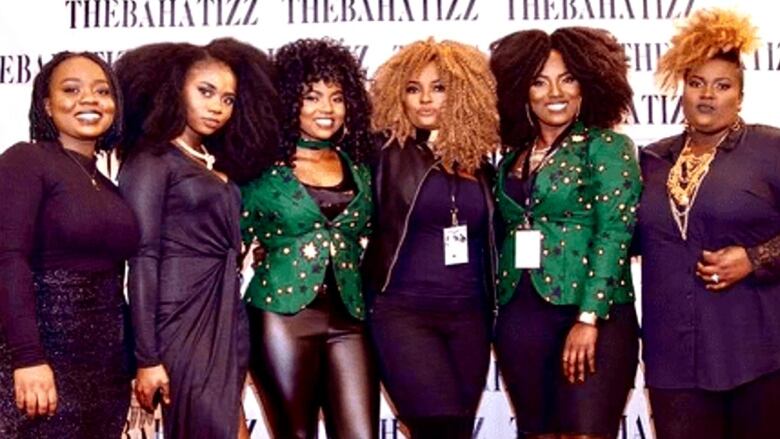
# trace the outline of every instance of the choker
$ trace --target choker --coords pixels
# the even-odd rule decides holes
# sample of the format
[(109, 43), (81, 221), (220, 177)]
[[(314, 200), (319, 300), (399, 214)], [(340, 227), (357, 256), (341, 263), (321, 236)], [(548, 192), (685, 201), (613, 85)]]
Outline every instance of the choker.
[(301, 148), (313, 150), (322, 150), (330, 148), (334, 145), (331, 141), (324, 140), (326, 141), (316, 140), (308, 140), (301, 138), (299, 138), (296, 143), (296, 146)]

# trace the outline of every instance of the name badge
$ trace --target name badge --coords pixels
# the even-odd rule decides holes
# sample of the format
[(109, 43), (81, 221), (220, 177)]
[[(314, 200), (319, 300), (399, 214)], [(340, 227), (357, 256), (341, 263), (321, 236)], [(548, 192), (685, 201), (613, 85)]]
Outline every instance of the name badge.
[(541, 251), (542, 235), (540, 231), (536, 230), (517, 230), (515, 233), (515, 268), (528, 269), (536, 269), (541, 267)]
[(445, 258), (445, 266), (449, 266), (454, 265), (468, 263), (468, 234), (466, 225), (460, 225), (444, 228), (443, 233)]

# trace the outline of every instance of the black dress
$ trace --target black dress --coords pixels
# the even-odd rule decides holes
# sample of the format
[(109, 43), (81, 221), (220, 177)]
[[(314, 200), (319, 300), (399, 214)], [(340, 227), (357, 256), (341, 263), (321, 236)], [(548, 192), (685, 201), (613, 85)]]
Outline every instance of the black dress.
[(139, 252), (130, 260), (129, 295), (136, 336), (135, 354), (139, 368), (163, 364), (170, 378), (171, 404), (163, 407), (164, 434), (167, 439), (185, 438), (234, 439), (237, 435), (241, 396), (248, 364), (249, 352), (248, 327), (244, 308), (240, 300), (237, 264), (240, 247), (240, 192), (233, 182), (225, 183), (200, 164), (187, 157), (173, 145), (161, 145), (130, 158), (120, 171), (120, 190), (137, 215), (141, 232)]
[[(124, 260), (135, 251), (138, 238), (137, 224), (132, 213), (110, 181), (97, 173), (97, 191), (89, 179), (95, 168), (95, 160), (65, 150), (57, 142), (19, 143), (0, 156), (0, 199), (4, 200), (0, 214), (0, 382), (0, 438), (92, 438), (119, 437), (126, 420), (130, 401), (131, 359), (127, 326), (127, 306), (122, 293)], [(59, 405), (54, 416), (28, 419), (16, 407), (14, 401), (13, 370), (48, 363), (53, 369)]]

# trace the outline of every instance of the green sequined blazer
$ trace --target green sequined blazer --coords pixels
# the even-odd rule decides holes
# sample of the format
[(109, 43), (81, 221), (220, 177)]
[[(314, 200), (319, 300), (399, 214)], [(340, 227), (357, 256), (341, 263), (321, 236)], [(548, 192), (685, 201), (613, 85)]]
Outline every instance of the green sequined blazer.
[(628, 252), (636, 219), (636, 209), (641, 190), (640, 173), (633, 144), (630, 138), (612, 131), (585, 127), (578, 121), (557, 146), (557, 151), (540, 164), (528, 208), (508, 196), (505, 190), (506, 179), (520, 152), (515, 151), (507, 155), (499, 166), (496, 190), (496, 198), (504, 232), (499, 249), (498, 296), (500, 305), (506, 304), (514, 295), (523, 270), (515, 268), (515, 232), (523, 227), (525, 216), (529, 218), (532, 228), (541, 231), (543, 237), (541, 268), (530, 270), (531, 280), (537, 292), (548, 302), (563, 305), (577, 305), (581, 312), (595, 312), (600, 318), (607, 318), (611, 303), (632, 303), (634, 299)]
[(332, 264), (342, 300), (350, 314), (363, 320), (365, 311), (359, 265), (370, 231), (373, 205), (369, 171), (366, 166), (353, 164), (345, 154), (339, 153), (351, 171), (357, 187), (357, 193), (345, 210), (332, 220), (328, 220), (289, 167), (284, 165), (274, 166), (258, 178), (241, 188), (244, 208), (241, 221), (242, 235), (247, 246), (256, 238), (266, 249), (266, 258), (256, 269), (247, 291), (246, 300), (249, 304), (265, 310), (283, 314), (295, 314), (312, 302), (323, 284), (328, 263)]

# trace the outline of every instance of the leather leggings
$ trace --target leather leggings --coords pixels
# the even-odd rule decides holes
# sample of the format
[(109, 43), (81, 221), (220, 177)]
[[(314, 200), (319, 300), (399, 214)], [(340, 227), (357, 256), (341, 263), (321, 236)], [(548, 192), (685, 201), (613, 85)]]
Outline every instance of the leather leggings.
[(251, 370), (260, 393), (263, 407), (272, 437), (281, 439), (296, 438), (305, 439), (316, 438), (320, 408), (323, 412), (328, 438), (361, 439), (378, 437), (379, 411), (379, 383), (364, 324), (350, 316), (338, 296), (337, 290), (324, 288), (317, 298), (305, 309), (294, 315), (281, 315), (248, 306), (252, 340)]

